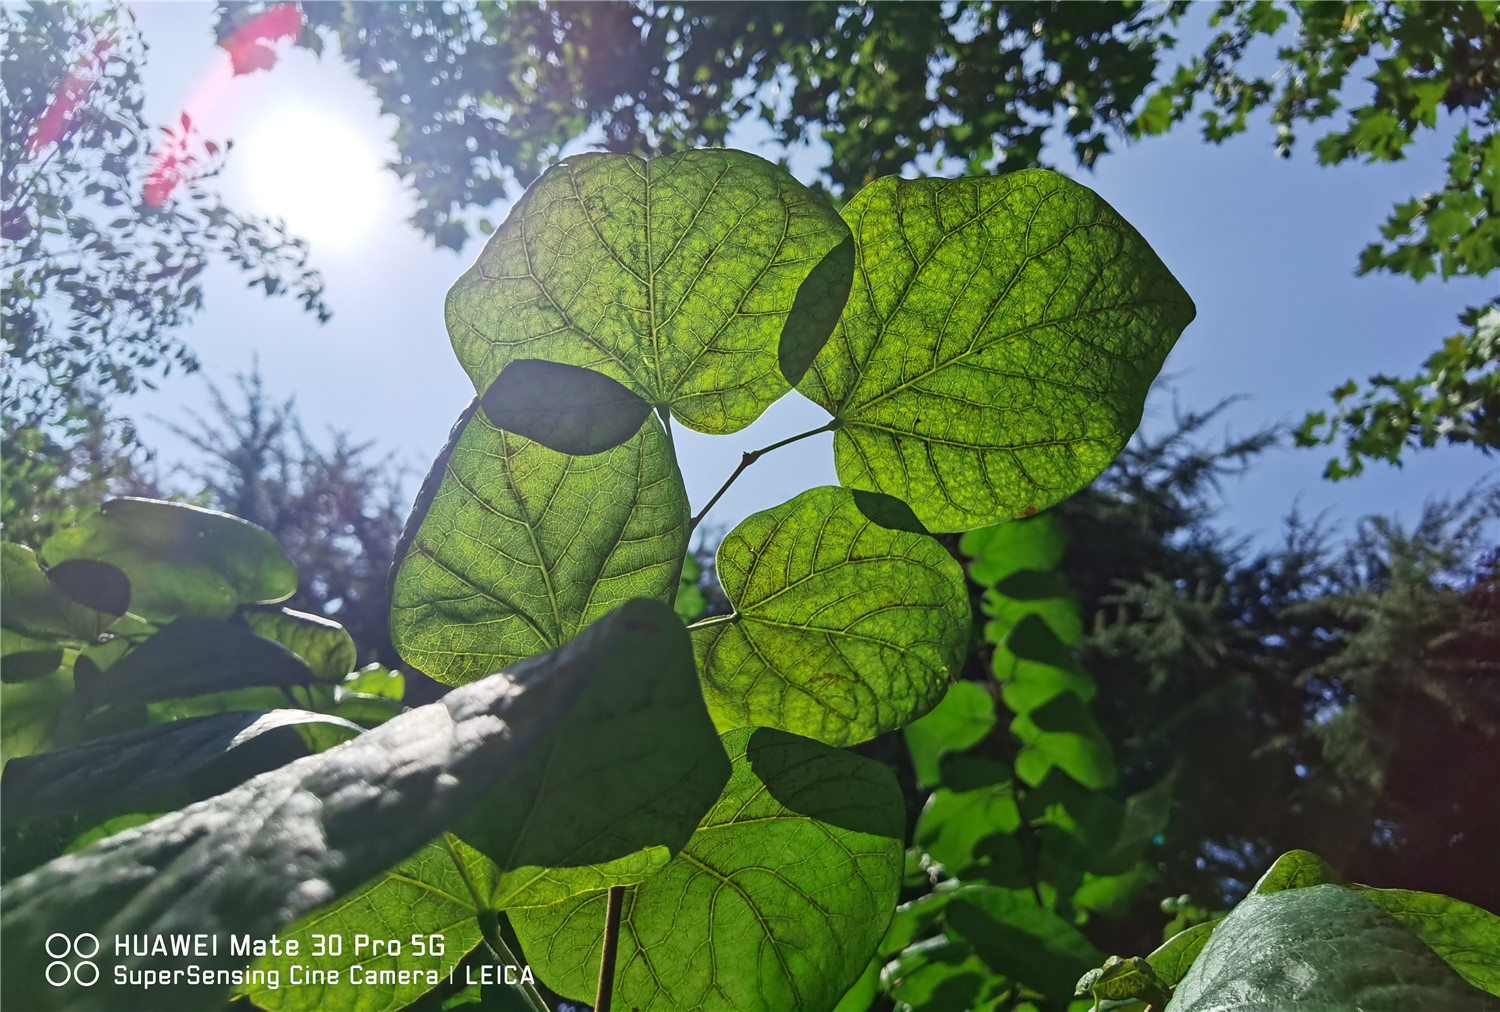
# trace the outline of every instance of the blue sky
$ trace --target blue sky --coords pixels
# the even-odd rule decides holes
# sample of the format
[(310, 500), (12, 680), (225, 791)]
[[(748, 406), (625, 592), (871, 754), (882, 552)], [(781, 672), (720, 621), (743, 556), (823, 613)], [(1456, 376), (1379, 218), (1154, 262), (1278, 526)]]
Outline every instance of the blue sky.
[[(334, 427), (395, 454), (412, 469), (412, 491), (473, 391), (449, 349), (442, 318), (445, 291), (479, 252), (475, 241), (460, 254), (436, 250), (408, 224), (412, 198), (378, 163), (393, 156), (392, 121), (381, 121), (376, 100), (336, 56), (290, 50), (272, 71), (230, 80), (223, 75), (228, 58), (213, 45), (211, 4), (134, 4), (151, 53), (145, 72), (148, 118), (166, 124), (187, 107), (208, 137), (238, 139), (221, 187), (242, 210), (288, 214), (273, 186), (276, 131), (313, 115), (351, 135), (346, 154), (359, 162), (339, 196), (358, 193), (358, 226), (314, 242), (311, 256), (327, 280), (333, 319), (321, 327), (290, 299), (266, 299), (226, 267), (206, 274), (206, 308), (181, 334), (204, 362), (197, 377), (174, 376), (123, 406), (167, 465), (193, 452), (165, 428), (207, 405), (205, 377), (225, 389), (257, 359), (271, 394), (295, 399), (312, 435)], [(1378, 372), (1409, 373), (1457, 326), (1455, 313), (1494, 294), (1494, 280), (1459, 283), (1353, 274), (1356, 257), (1395, 203), (1437, 186), (1455, 122), (1418, 143), (1404, 163), (1318, 167), (1306, 142), (1291, 160), (1277, 159), (1265, 125), (1216, 148), (1188, 128), (1109, 154), (1093, 173), (1076, 173), (1137, 227), (1194, 298), (1199, 314), (1175, 348), (1146, 410), (1147, 431), (1170, 425), (1174, 404), (1200, 410), (1232, 395), (1243, 398), (1222, 415), (1221, 430), (1241, 435), (1269, 423), (1294, 423), (1345, 380)], [(1410, 523), (1430, 497), (1460, 495), (1496, 470), (1495, 461), (1467, 448), (1441, 448), (1409, 456), (1403, 470), (1373, 464), (1359, 479), (1333, 484), (1319, 478), (1328, 453), (1285, 448), (1224, 487), (1224, 523), (1259, 541), (1278, 538), (1282, 519), (1293, 506), (1344, 525), (1371, 512), (1393, 513)], [(747, 430), (730, 437), (679, 436), (678, 452), (695, 508), (707, 499), (745, 451), (822, 424), (827, 415), (793, 393)], [(835, 482), (829, 435), (781, 449), (746, 473), (710, 516), (710, 526), (726, 526), (814, 485)], [(747, 129), (731, 140), (754, 151), (764, 138)]]

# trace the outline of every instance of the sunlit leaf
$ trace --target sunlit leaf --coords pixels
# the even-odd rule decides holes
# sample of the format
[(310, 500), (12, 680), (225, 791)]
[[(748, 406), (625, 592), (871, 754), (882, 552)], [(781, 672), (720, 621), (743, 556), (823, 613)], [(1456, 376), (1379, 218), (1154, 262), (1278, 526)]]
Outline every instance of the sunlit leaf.
[(993, 177), (879, 179), (859, 192), (843, 210), (858, 246), (855, 281), (840, 323), (798, 389), (836, 416), (835, 461), (841, 484), (890, 493), (908, 503), (931, 531), (969, 530), (1041, 511), (1087, 484), (1114, 458), (1137, 427), (1148, 388), (1175, 340), (1195, 314), (1192, 302), (1139, 234), (1091, 190), (1052, 172), (1023, 170)]
[(481, 411), (464, 422), (450, 453), (439, 458), (408, 523), (393, 585), (391, 624), (393, 641), (405, 662), (447, 684), (461, 684), (568, 641), (578, 630), (628, 599), (646, 597), (670, 602), (688, 537), (689, 506), (682, 478), (660, 423), (653, 417), (628, 442), (606, 453), (574, 458), (492, 427)]
[(729, 620), (711, 619), (692, 630), (707, 700), (720, 727), (772, 726), (837, 745), (853, 744), (905, 725), (934, 707), (960, 669), (970, 630), (970, 609), (961, 569), (945, 548), (930, 536), (882, 527), (863, 514), (849, 490), (826, 486), (808, 490), (783, 505), (750, 516), (726, 536), (718, 548), (717, 574), (735, 612)]
[[(746, 728), (723, 736), (734, 765), (729, 784), (684, 851), (658, 874), (625, 891), (614, 995), (615, 1007), (657, 1011), (693, 1008), (785, 1010), (831, 1008), (862, 973), (894, 909), (901, 871), (902, 801), (893, 774), (879, 763), (782, 732)], [(591, 1001), (597, 981), (606, 892), (592, 892), (549, 906), (512, 911), (511, 918), (529, 959), (545, 983), (569, 999)]]
[(1413, 1009), (1500, 1010), (1500, 1000), (1470, 985), (1400, 921), (1355, 890), (1327, 883), (1249, 895), (1213, 930), (1193, 964), (1176, 987), (1166, 1012), (1215, 1012), (1232, 1007), (1250, 1012), (1321, 1012), (1326, 1009), (1360, 1009), (1369, 1012), (1406, 1012)]
[(26, 546), (4, 543), (0, 545), (0, 621), (6, 629), (43, 641), (83, 643), (89, 642), (111, 625), (116, 616), (101, 613), (81, 604), (58, 589), (39, 566), (34, 552)]
[(939, 761), (946, 752), (966, 749), (983, 739), (996, 723), (994, 698), (981, 686), (971, 681), (960, 681), (950, 686), (940, 702), (925, 716), (907, 725), (903, 730), (919, 784), (930, 787), (939, 782)]
[(644, 161), (629, 155), (584, 154), (562, 160), (530, 187), (447, 298), (447, 324), (456, 352), (478, 391), (485, 391), (511, 361), (537, 359), (584, 367), (611, 377), (697, 431), (727, 433), (745, 427), (791, 387), (828, 337), (847, 292), (853, 265), (848, 229), (828, 202), (773, 164), (747, 152), (698, 149)]

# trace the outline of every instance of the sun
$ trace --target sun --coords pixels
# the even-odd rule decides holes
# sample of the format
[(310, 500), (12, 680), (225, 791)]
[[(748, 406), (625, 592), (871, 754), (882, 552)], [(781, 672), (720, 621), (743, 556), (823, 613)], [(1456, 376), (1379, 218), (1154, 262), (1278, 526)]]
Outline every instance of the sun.
[(318, 244), (349, 245), (363, 236), (375, 217), (379, 195), (380, 163), (368, 144), (338, 119), (312, 109), (299, 107), (283, 110), (271, 116), (245, 140), (242, 148), (255, 201), (263, 213), (284, 219), (289, 230)]

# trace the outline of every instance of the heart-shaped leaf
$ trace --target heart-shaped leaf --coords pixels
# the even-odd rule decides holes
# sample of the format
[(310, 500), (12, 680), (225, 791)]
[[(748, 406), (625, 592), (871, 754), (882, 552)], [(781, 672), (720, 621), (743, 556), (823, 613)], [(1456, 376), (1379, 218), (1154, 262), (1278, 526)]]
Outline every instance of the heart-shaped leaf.
[(42, 546), (40, 557), (50, 567), (72, 559), (98, 560), (117, 566), (129, 580), (132, 612), (152, 621), (165, 621), (180, 615), (222, 617), (231, 614), (241, 604), (280, 602), (295, 593), (298, 576), (273, 535), (253, 524), (224, 513), (176, 503), (136, 498), (124, 498), (106, 502), (99, 511), (50, 537)]
[[(692, 1008), (790, 1010), (830, 1008), (861, 974), (894, 909), (902, 869), (903, 802), (892, 772), (879, 763), (780, 731), (744, 728), (724, 735), (724, 747), (734, 762), (730, 782), (683, 852), (656, 875), (625, 890), (614, 992), (615, 1007), (649, 1009)], [(594, 891), (554, 905), (511, 911), (511, 921), (540, 979), (566, 998), (592, 1000), (598, 976), (607, 891)]]
[(0, 547), (0, 621), (4, 628), (40, 641), (85, 644), (91, 642), (114, 622), (116, 615), (102, 613), (86, 606), (61, 591), (40, 567), (35, 553), (29, 547), (4, 542)]
[(706, 696), (719, 727), (772, 726), (840, 746), (856, 743), (907, 724), (934, 707), (961, 666), (970, 630), (970, 608), (961, 567), (931, 536), (883, 527), (864, 515), (850, 490), (826, 486), (808, 490), (783, 505), (750, 516), (725, 537), (717, 552), (717, 573), (736, 612), (726, 619), (711, 619), (692, 629)]
[(638, 597), (671, 601), (688, 537), (689, 505), (680, 472), (660, 422), (651, 418), (632, 439), (608, 452), (576, 458), (495, 428), (482, 412), (468, 411), (456, 427), (450, 451), (440, 456), (422, 489), (398, 551), (392, 586), (391, 634), (404, 661), (447, 684), (461, 684), (568, 641), (582, 628), (625, 601)]
[(1094, 192), (1053, 172), (1024, 170), (995, 177), (879, 179), (859, 192), (843, 210), (858, 247), (854, 284), (838, 326), (798, 389), (836, 416), (835, 462), (842, 485), (890, 493), (908, 503), (932, 531), (965, 531), (1041, 511), (1087, 484), (1117, 455), (1139, 423), (1145, 395), (1175, 340), (1195, 314), (1192, 302), (1140, 235)]
[(480, 393), (486, 390), (513, 360), (538, 359), (592, 369), (614, 379), (697, 431), (726, 434), (745, 427), (791, 387), (825, 342), (848, 293), (854, 261), (848, 228), (824, 198), (798, 183), (783, 169), (753, 154), (725, 150), (695, 150), (644, 161), (624, 154), (585, 154), (562, 160), (531, 185), (447, 298), (446, 317), (455, 352)]

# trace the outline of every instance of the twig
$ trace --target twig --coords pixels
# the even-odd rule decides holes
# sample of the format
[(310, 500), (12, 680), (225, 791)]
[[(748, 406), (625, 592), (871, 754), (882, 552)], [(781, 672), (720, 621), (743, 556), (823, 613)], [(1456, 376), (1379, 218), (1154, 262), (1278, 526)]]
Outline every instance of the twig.
[(836, 430), (840, 424), (840, 419), (833, 419), (825, 425), (790, 437), (753, 451), (745, 452), (738, 466), (708, 502), (690, 522), (689, 532), (694, 531), (704, 517), (725, 493), (742, 472), (762, 456), (782, 447), (815, 435)]

